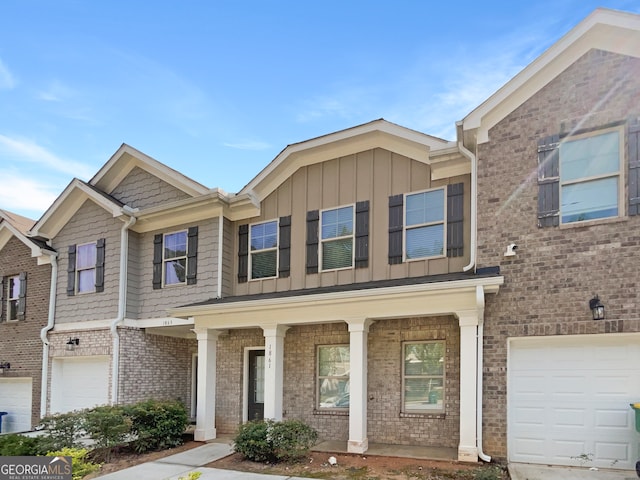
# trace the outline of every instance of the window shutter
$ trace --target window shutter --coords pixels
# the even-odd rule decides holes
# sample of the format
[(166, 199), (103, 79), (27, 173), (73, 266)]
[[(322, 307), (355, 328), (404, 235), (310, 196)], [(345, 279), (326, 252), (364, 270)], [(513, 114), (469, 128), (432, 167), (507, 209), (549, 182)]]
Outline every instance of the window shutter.
[(306, 273), (311, 274), (318, 273), (318, 254), (319, 232), (319, 210), (314, 210), (307, 212), (307, 224), (306, 255)]
[(540, 140), (538, 143), (538, 226), (540, 228), (559, 225), (559, 146), (559, 136), (555, 135)]
[(369, 201), (356, 202), (356, 216), (355, 239), (355, 268), (364, 268), (368, 267), (369, 240)]
[(403, 208), (404, 196), (400, 194), (389, 197), (389, 239), (388, 260), (389, 264), (398, 264), (402, 263), (403, 255)]
[(239, 283), (244, 283), (248, 281), (248, 256), (249, 228), (248, 224), (239, 225), (238, 232), (238, 237), (239, 241), (238, 250), (238, 273), (237, 275)]
[(68, 248), (68, 266), (67, 271), (68, 275), (67, 280), (67, 295), (71, 296), (75, 295), (75, 287), (76, 249), (76, 245), (70, 245)]
[(290, 276), (290, 255), (291, 233), (291, 216), (284, 216), (279, 218), (279, 261), (278, 276), (281, 278), (285, 278)]
[(629, 127), (628, 140), (628, 188), (629, 192), (628, 207), (628, 215), (633, 216), (640, 214), (640, 124), (636, 124)]
[(464, 191), (464, 183), (458, 183), (447, 186), (447, 257), (458, 257), (463, 255), (464, 242), (463, 233)]
[(153, 289), (162, 289), (162, 260), (163, 256), (162, 252), (163, 246), (163, 234), (156, 234), (154, 236), (154, 240), (153, 273)]
[(4, 321), (4, 312), (6, 308), (6, 306), (4, 301), (5, 287), (5, 282), (4, 277), (0, 277), (0, 322)]
[(105, 255), (105, 239), (103, 238), (97, 241), (96, 250), (96, 269), (95, 292), (104, 292), (104, 277)]
[(19, 275), (20, 284), (18, 304), (17, 313), (17, 320), (25, 320), (26, 306), (27, 281), (27, 273), (22, 271)]
[(198, 243), (198, 226), (188, 228), (187, 266), (187, 285), (194, 285), (197, 281), (197, 265)]

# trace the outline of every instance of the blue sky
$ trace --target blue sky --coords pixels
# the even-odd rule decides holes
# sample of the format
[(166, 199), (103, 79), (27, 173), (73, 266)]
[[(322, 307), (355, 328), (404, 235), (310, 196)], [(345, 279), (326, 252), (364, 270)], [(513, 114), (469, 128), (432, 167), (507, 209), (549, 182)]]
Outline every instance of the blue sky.
[(219, 1), (213, 0), (172, 1), (2, 0), (0, 7), (0, 207), (37, 220), (74, 177), (88, 181), (124, 142), (207, 186), (237, 192), (287, 145), (381, 118), (430, 134), (453, 140), (456, 123), (598, 6), (640, 13), (638, 0), (572, 0), (431, 2), (426, 0)]

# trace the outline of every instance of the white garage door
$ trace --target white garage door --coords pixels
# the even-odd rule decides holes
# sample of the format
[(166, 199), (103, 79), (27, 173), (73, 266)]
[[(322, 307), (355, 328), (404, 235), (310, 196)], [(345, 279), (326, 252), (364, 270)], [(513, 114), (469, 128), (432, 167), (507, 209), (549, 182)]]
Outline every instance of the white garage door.
[(65, 412), (87, 408), (108, 403), (109, 371), (109, 356), (92, 356), (90, 357), (58, 358), (53, 360), (51, 386), (51, 400), (50, 409), (52, 413)]
[(512, 339), (510, 343), (508, 377), (508, 455), (511, 462), (537, 463), (580, 466), (577, 456), (585, 455), (593, 459), (584, 465), (605, 468), (631, 469), (640, 455), (640, 433), (636, 432), (634, 413), (629, 404), (640, 400), (640, 335), (606, 335), (548, 337), (541, 339)]
[(32, 378), (8, 378), (4, 379), (0, 378), (0, 411), (7, 412), (2, 418), (2, 433), (22, 432), (31, 430), (32, 394)]

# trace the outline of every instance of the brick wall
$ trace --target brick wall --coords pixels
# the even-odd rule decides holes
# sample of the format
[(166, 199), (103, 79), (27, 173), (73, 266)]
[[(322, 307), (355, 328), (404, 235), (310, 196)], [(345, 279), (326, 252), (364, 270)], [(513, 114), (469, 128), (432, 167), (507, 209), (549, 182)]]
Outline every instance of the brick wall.
[[(524, 336), (587, 334), (640, 331), (640, 305), (637, 301), (638, 272), (636, 259), (640, 238), (640, 217), (631, 217), (580, 226), (549, 227), (541, 229), (537, 228), (537, 141), (546, 136), (578, 129), (596, 128), (640, 115), (640, 60), (596, 50), (591, 50), (488, 132), (490, 141), (478, 147), (478, 267), (500, 265), (505, 282), (498, 295), (487, 297), (485, 316), (484, 362), (484, 451), (496, 458), (506, 458), (507, 338)], [(606, 321), (593, 321), (587, 303), (595, 292), (606, 306)], [(519, 247), (516, 257), (503, 257), (506, 246), (514, 241)]]

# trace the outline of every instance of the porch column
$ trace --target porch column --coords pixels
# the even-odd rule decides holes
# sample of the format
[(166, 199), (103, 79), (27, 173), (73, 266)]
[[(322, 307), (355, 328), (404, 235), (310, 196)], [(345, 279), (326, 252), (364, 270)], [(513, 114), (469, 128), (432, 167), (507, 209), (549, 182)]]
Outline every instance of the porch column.
[(216, 375), (216, 360), (217, 342), (218, 336), (223, 332), (204, 328), (194, 328), (198, 344), (197, 377), (197, 397), (196, 428), (194, 434), (194, 440), (199, 441), (206, 441), (216, 438), (215, 419)]
[(347, 448), (349, 453), (364, 453), (368, 449), (367, 426), (367, 344), (369, 327), (373, 321), (363, 318), (347, 320), (350, 337), (350, 366), (349, 389), (350, 394), (349, 413), (349, 438)]
[(460, 331), (460, 436), (458, 451), (458, 461), (477, 462), (478, 458), (476, 422), (477, 413), (476, 390), (477, 360), (476, 350), (477, 346), (476, 339), (478, 323), (478, 310), (458, 312)]
[(284, 338), (289, 327), (285, 325), (262, 326), (265, 339), (265, 357), (264, 400), (264, 418), (279, 421), (283, 419), (283, 375), (284, 353)]

